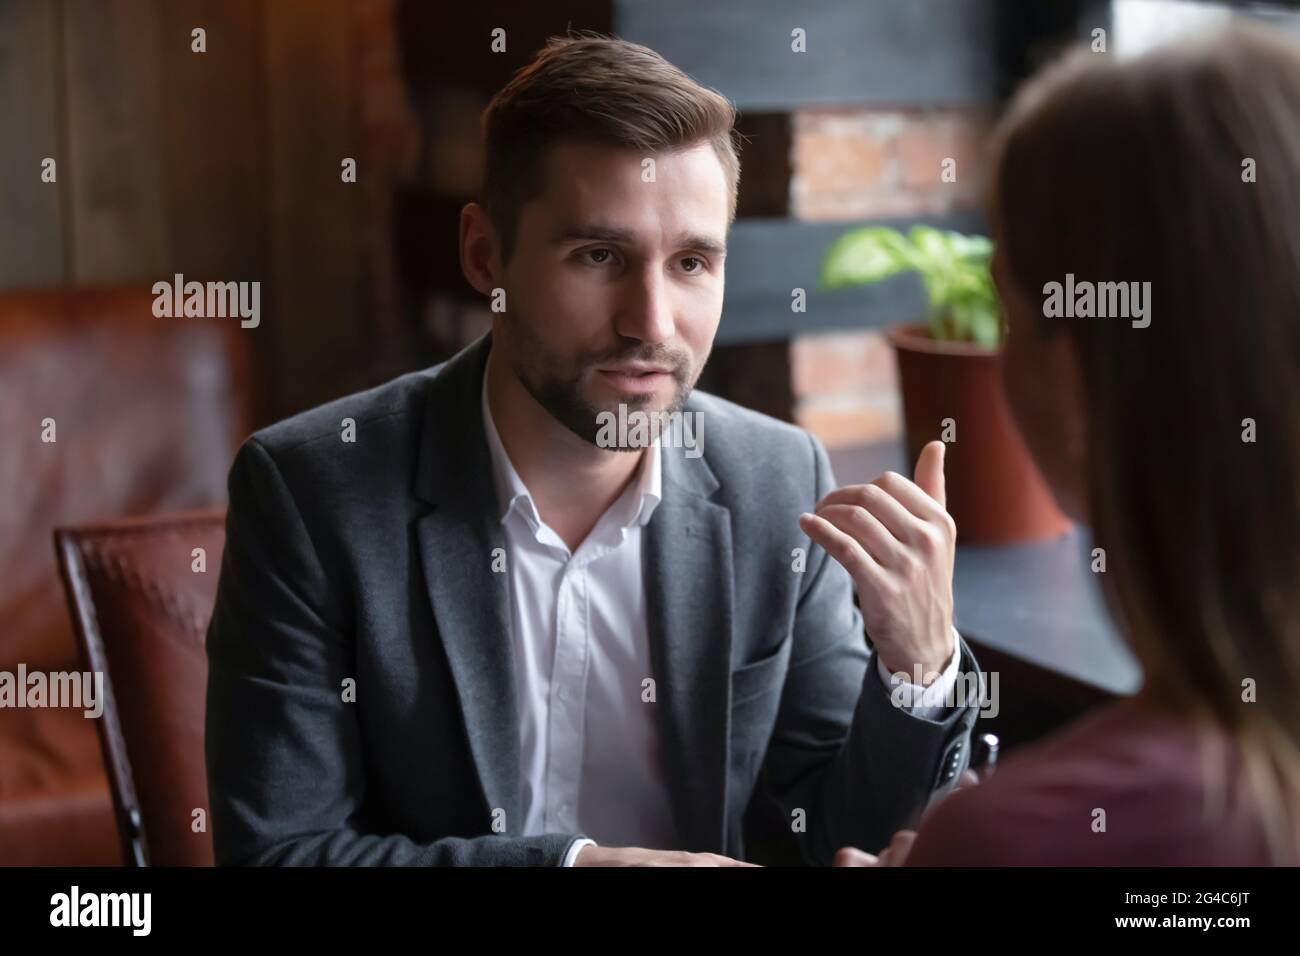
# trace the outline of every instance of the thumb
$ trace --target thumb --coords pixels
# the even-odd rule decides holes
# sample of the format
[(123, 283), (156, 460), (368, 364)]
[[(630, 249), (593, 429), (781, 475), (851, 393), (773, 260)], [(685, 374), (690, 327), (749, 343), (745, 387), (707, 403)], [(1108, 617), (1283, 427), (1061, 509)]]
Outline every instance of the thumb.
[(915, 472), (915, 483), (942, 507), (946, 507), (946, 494), (944, 468), (946, 445), (941, 441), (931, 441), (925, 445), (917, 461)]

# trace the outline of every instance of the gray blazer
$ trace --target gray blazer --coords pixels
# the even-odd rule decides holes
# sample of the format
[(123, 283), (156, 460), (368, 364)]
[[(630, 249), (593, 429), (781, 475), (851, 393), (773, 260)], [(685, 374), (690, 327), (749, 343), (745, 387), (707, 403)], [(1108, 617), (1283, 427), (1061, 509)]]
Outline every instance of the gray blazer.
[[(558, 865), (578, 833), (521, 836), (519, 735), (506, 577), (491, 570), (492, 549), (504, 546), (480, 409), (480, 391), (490, 335), (446, 362), (313, 409), (252, 434), (230, 468), (227, 536), (215, 609), (207, 634), (206, 760), (216, 861), (223, 864)], [(976, 706), (955, 707), (943, 721), (922, 720), (894, 707), (876, 671), (846, 571), (801, 533), (796, 518), (835, 486), (825, 451), (809, 433), (697, 391), (686, 408), (704, 413), (703, 458), (664, 448), (663, 499), (643, 533), (645, 588), (663, 766), (682, 849), (744, 857), (742, 819), (760, 780), (788, 822), (807, 862), (826, 865), (841, 845), (878, 850), (967, 764)], [(342, 441), (343, 419), (355, 421), (355, 442)], [(806, 550), (806, 569), (793, 571), (795, 548)], [(978, 666), (963, 644), (963, 670)]]

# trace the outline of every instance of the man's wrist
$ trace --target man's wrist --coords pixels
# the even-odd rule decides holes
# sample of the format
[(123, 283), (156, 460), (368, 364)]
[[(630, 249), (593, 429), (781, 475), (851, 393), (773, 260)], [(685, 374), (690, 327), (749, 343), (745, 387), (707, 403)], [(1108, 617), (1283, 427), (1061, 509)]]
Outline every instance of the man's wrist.
[(909, 661), (906, 667), (896, 667), (881, 655), (877, 657), (883, 672), (888, 673), (893, 680), (901, 680), (919, 687), (928, 687), (954, 667), (960, 658), (960, 641), (954, 626), (950, 625), (948, 629), (949, 638), (947, 647), (941, 655), (926, 661)]
[(876, 659), (878, 674), (885, 687), (889, 690), (896, 705), (909, 709), (916, 707), (931, 709), (946, 706), (944, 702), (955, 685), (959, 671), (961, 658), (961, 647), (959, 634), (954, 627), (949, 630), (952, 636), (952, 654), (945, 664), (926, 675), (922, 673), (921, 678), (929, 676), (929, 680), (925, 685), (911, 679), (916, 675), (901, 671), (891, 672), (881, 656)]

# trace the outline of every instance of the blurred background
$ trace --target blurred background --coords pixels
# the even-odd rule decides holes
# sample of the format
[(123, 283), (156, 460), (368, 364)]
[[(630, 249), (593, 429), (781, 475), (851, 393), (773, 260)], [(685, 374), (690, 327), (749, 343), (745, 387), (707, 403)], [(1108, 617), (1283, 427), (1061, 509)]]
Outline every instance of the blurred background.
[[(823, 252), (843, 231), (861, 224), (982, 232), (983, 145), (1011, 90), (1064, 45), (1105, 36), (1109, 52), (1128, 52), (1227, 15), (1226, 5), (1158, 0), (451, 0), (0, 0), (0, 670), (111, 669), (118, 698), (107, 722), (66, 710), (0, 709), (0, 863), (122, 863), (141, 853), (162, 860), (162, 823), (147, 838), (150, 792), (189, 787), (195, 800), (165, 826), (183, 829), (204, 804), (200, 753), (155, 760), (148, 748), (202, 728), (178, 690), (124, 694), (151, 681), (147, 662), (175, 652), (191, 697), (202, 680), (202, 637), (220, 558), (211, 554), (203, 581), (169, 579), (164, 541), (180, 532), (185, 572), (196, 527), (219, 547), (226, 471), (243, 436), (281, 417), (447, 358), (487, 329), (488, 311), (459, 274), (457, 212), (476, 192), (481, 161), (478, 117), (490, 97), (548, 38), (572, 28), (599, 30), (643, 43), (737, 103), (744, 139), (738, 219), (731, 237), (724, 319), (701, 387), (814, 431), (833, 452), (842, 482), (898, 458), (904, 422), (895, 359), (882, 330), (925, 316), (925, 293), (916, 274), (829, 292), (817, 286)], [(150, 286), (180, 273), (186, 281), (260, 281), (261, 324), (245, 330), (235, 318), (154, 318)], [(1295, 3), (1236, 4), (1238, 11), (1300, 35)], [(1088, 685), (1112, 693), (1137, 679), (1128, 672)], [(151, 519), (179, 514), (190, 517), (160, 533)], [(795, 29), (805, 32), (807, 53), (791, 55)], [(793, 288), (807, 290), (804, 311), (790, 308)], [(505, 51), (491, 50), (493, 29), (505, 30)], [(955, 181), (939, 177), (944, 160), (955, 160)], [(355, 160), (355, 183), (340, 175), (346, 159)], [(1084, 661), (1068, 678), (1090, 684)], [(164, 650), (142, 651), (145, 630)]]

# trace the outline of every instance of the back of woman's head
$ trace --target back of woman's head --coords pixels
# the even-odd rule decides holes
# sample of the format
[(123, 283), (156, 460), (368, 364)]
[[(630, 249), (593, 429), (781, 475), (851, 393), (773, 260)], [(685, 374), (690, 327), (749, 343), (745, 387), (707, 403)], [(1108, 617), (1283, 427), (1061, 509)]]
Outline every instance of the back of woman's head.
[[(1300, 827), (1300, 47), (1257, 28), (1238, 26), (1126, 61), (1087, 52), (1073, 54), (1035, 80), (1018, 97), (999, 131), (992, 181), (991, 208), (1005, 279), (1034, 310), (1011, 334), (1069, 343), (1077, 363), (1086, 466), (1085, 495), (1096, 546), (1106, 549), (1105, 587), (1114, 612), (1145, 670), (1150, 694), (1171, 706), (1211, 718), (1241, 742), (1250, 789), (1261, 798), (1273, 843), (1283, 855), (1296, 852)], [(1144, 317), (1049, 317), (1041, 307), (1048, 283), (1066, 283), (1069, 273), (1074, 283), (1151, 283)], [(1044, 375), (1016, 389), (1058, 387)]]

